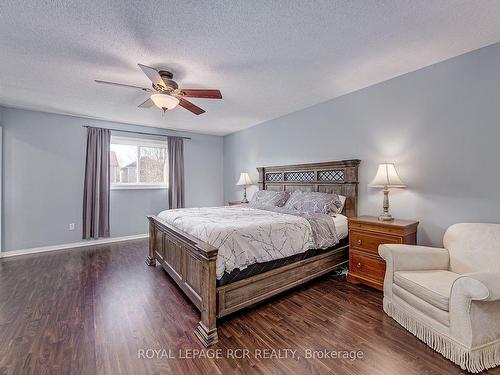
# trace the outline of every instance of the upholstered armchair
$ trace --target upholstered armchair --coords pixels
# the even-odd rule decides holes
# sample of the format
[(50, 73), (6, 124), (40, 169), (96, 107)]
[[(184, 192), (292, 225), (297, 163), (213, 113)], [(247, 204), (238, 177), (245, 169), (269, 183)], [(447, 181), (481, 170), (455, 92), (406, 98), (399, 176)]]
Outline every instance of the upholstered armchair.
[(449, 227), (444, 236), (444, 248), (437, 248), (407, 245), (381, 245), (378, 252), (386, 262), (386, 272), (384, 282), (384, 311), (406, 329), (442, 355), (470, 372), (478, 372), (500, 365), (500, 224), (475, 224), (463, 223)]

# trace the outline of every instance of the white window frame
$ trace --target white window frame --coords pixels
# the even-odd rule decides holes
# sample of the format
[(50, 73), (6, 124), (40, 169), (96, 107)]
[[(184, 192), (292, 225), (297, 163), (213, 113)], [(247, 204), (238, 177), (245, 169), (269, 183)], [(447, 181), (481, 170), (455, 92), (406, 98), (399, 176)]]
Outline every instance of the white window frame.
[[(168, 156), (167, 140), (164, 141), (152, 139), (135, 137), (111, 136), (111, 144), (115, 143), (116, 144), (125, 145), (138, 146), (137, 165), (137, 174), (140, 173), (140, 156), (139, 154), (140, 146), (149, 147), (165, 147)], [(110, 190), (130, 190), (153, 189), (168, 189), (168, 179), (166, 183), (158, 183), (154, 184), (150, 183), (112, 183), (110, 186)], [(165, 173), (168, 173), (168, 163), (165, 163)], [(137, 181), (139, 178), (137, 175)]]

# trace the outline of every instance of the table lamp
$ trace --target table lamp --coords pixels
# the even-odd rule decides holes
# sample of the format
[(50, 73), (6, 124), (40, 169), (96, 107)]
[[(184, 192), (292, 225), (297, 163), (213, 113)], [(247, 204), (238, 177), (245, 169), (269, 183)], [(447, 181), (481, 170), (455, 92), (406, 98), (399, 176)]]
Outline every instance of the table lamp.
[(389, 212), (389, 189), (394, 188), (405, 188), (406, 186), (402, 181), (396, 171), (395, 167), (393, 163), (384, 163), (379, 165), (376, 175), (372, 182), (369, 185), (370, 187), (383, 188), (384, 195), (383, 204), (383, 212), (378, 219), (382, 221), (390, 221), (394, 220), (392, 216)]
[(252, 180), (250, 178), (248, 173), (240, 173), (240, 175), (239, 179), (236, 184), (238, 186), (244, 186), (244, 193), (243, 200), (240, 202), (244, 203), (248, 203), (247, 195), (246, 190), (247, 186), (253, 184)]

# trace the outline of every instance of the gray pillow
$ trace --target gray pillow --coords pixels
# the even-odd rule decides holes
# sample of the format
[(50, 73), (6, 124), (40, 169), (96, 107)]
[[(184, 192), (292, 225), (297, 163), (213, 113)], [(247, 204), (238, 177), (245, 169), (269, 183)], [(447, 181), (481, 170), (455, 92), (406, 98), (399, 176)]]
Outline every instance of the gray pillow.
[(286, 203), (285, 208), (297, 210), (303, 212), (311, 212), (329, 214), (327, 213), (333, 212), (337, 213), (339, 208), (342, 207), (342, 203), (339, 197), (336, 193), (332, 193), (308, 192), (294, 191)]
[(273, 206), (280, 207), (284, 206), (291, 193), (284, 191), (258, 190), (253, 196), (250, 205)]

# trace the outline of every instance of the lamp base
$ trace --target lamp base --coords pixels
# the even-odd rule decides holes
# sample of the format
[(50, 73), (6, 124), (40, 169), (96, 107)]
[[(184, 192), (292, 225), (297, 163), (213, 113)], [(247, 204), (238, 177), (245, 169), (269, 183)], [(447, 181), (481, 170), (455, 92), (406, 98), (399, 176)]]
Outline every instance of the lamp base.
[(392, 221), (395, 219), (388, 213), (381, 213), (383, 214), (379, 215), (378, 220), (381, 221)]
[(381, 221), (393, 221), (394, 219), (390, 213), (389, 212), (389, 200), (388, 196), (389, 194), (389, 190), (387, 186), (385, 186), (384, 189), (383, 209), (383, 213), (379, 215), (378, 220)]
[(247, 204), (249, 202), (247, 198), (247, 194), (246, 187), (248, 186), (244, 185), (244, 195), (242, 201), (241, 199), (241, 203)]

